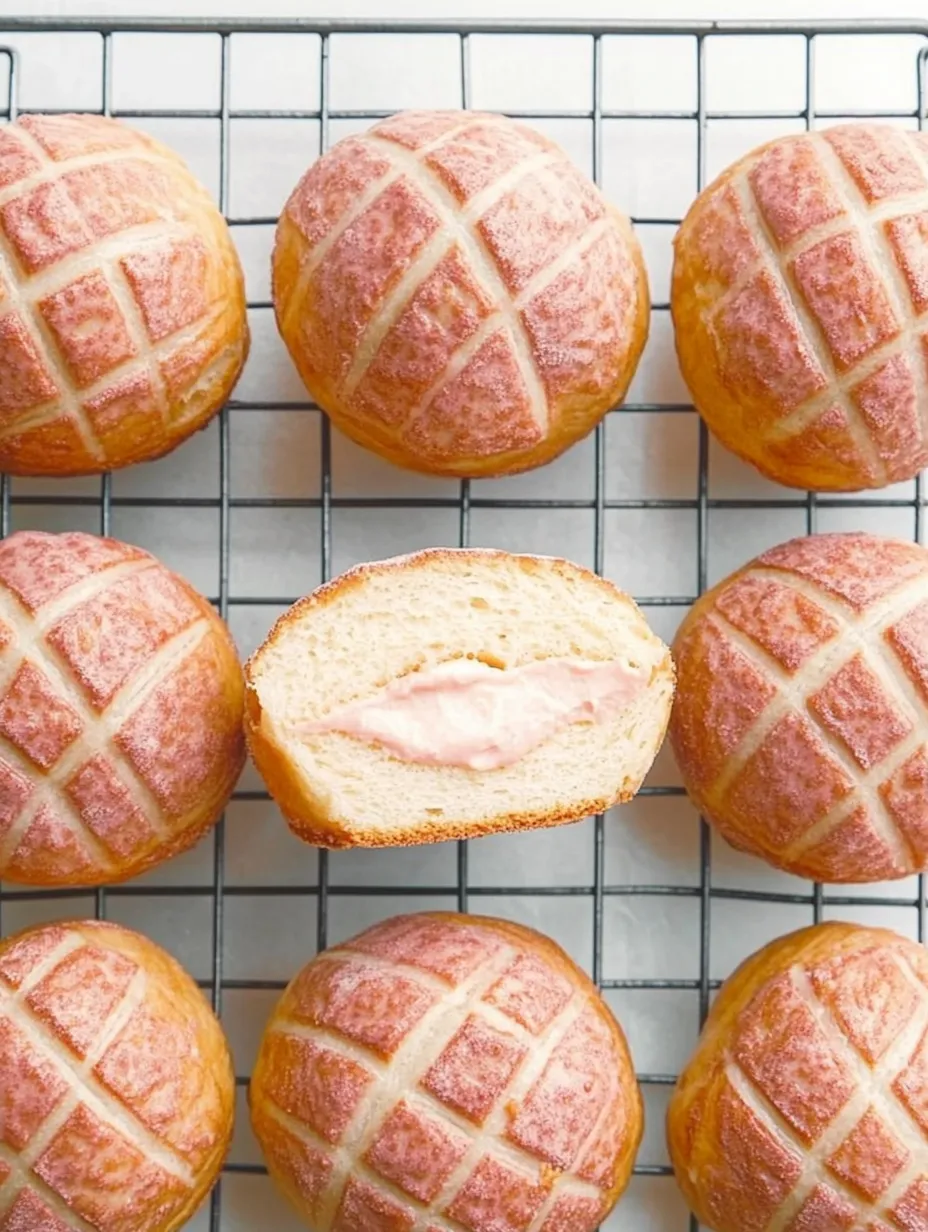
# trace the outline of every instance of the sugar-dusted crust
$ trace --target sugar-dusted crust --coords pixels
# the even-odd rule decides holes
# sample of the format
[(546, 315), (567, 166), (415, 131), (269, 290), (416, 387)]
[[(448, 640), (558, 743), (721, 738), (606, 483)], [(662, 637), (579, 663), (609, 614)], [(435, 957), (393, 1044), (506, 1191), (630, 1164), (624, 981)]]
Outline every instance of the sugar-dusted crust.
[(399, 465), (428, 472), (467, 477), (514, 473), (548, 462), (585, 434), (625, 395), (647, 336), (650, 302), (644, 263), (630, 225), (548, 138), (503, 117), (451, 111), (400, 113), (338, 143), (303, 176), (283, 210), (276, 237), (273, 271), (275, 309), (281, 334), (309, 391), (344, 433)]
[(221, 1028), (193, 980), (168, 954), (142, 936), (110, 923), (74, 920), (28, 930), (0, 941), (0, 1071), (4, 1114), (0, 1122), (0, 1226), (12, 1229), (114, 1229), (171, 1232), (184, 1226), (215, 1182), (231, 1141), (235, 1093), (231, 1059)]
[[(325, 847), (410, 845), (524, 829), (549, 827), (576, 821), (632, 799), (641, 783), (618, 774), (614, 791), (599, 797), (565, 800), (561, 806), (542, 811), (507, 811), (475, 820), (460, 820), (446, 813), (440, 821), (424, 820), (414, 825), (385, 828), (368, 827), (334, 815), (317, 796), (311, 794), (272, 724), (267, 723), (257, 683), (265, 657), (285, 632), (313, 614), (316, 609), (339, 601), (350, 588), (363, 587), (368, 579), (402, 570), (428, 571), (448, 563), (471, 561), (504, 569), (514, 567), (551, 574), (569, 584), (596, 587), (612, 601), (626, 604), (638, 614), (633, 601), (611, 582), (571, 562), (557, 558), (520, 555), (489, 549), (455, 549), (433, 548), (388, 560), (358, 565), (316, 589), (313, 593), (297, 602), (279, 618), (263, 643), (245, 665), (245, 731), (249, 752), (269, 790), (294, 832), (306, 842)], [(655, 746), (646, 762), (649, 767), (666, 731), (674, 677), (673, 661), (667, 651), (652, 676), (652, 687), (658, 680), (669, 684), (667, 712), (655, 735)], [(477, 772), (461, 771), (461, 791), (467, 791), (466, 775)]]
[(732, 844), (799, 875), (830, 882), (862, 882), (901, 877), (928, 867), (928, 551), (912, 543), (854, 533), (818, 535), (791, 541), (764, 553), (700, 598), (682, 624), (673, 646), (680, 682), (669, 732), (685, 785), (695, 804)]
[(127, 879), (191, 846), (214, 824), (233, 789), (244, 762), (242, 672), (231, 636), (211, 605), (186, 582), (139, 548), (81, 533), (18, 532), (0, 543), (0, 877), (35, 885), (89, 884)]
[(292, 980), (267, 1025), (250, 1089), (251, 1118), (272, 1175), (309, 1224), (319, 1232), (368, 1226), (363, 1213), (380, 1212), (379, 1228), (406, 1232), (419, 1217), (435, 1228), (488, 1232), (500, 1226), (561, 1232), (591, 1232), (608, 1213), (628, 1183), (643, 1130), (642, 1104), (624, 1035), (594, 986), (556, 944), (526, 927), (484, 917), (427, 913), (391, 919), (319, 955)]
[(762, 1229), (889, 1228), (918, 1232), (928, 1225), (928, 1034), (928, 961), (921, 946), (890, 931), (829, 922), (779, 938), (746, 961), (721, 988), (694, 1054), (680, 1079), (668, 1112), (668, 1140), (677, 1180), (701, 1224), (718, 1232), (758, 1232)]
[(19, 474), (81, 474), (107, 470), (164, 455), (205, 424), (227, 399), (245, 361), (249, 341), (242, 271), (226, 223), (204, 190), (170, 149), (110, 118), (90, 115), (33, 116), (6, 126), (0, 136), (0, 468)]
[(874, 488), (913, 477), (928, 463), (928, 389), (924, 313), (928, 305), (928, 136), (884, 125), (843, 125), (817, 132), (789, 135), (758, 148), (727, 170), (695, 200), (676, 237), (671, 304), (680, 367), (698, 409), (720, 441), (771, 478), (794, 487), (841, 491)]

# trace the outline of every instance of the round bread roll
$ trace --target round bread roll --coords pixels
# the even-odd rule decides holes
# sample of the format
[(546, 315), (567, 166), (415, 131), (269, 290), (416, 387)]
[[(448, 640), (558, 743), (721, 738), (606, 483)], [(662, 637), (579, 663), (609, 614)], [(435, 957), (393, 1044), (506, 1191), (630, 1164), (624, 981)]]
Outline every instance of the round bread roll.
[(548, 138), (503, 116), (450, 111), (401, 113), (343, 140), (311, 167), (294, 190), (279, 220), (273, 262), (273, 290), (279, 330), (311, 395), (346, 435), (401, 466), (442, 475), (483, 477), (524, 471), (550, 461), (593, 429), (607, 411), (625, 396), (646, 339), (649, 321), (648, 286), (640, 249), (629, 223)]
[(435, 549), (352, 569), (299, 602), (283, 615), (246, 667), (246, 733), (253, 760), (296, 835), (326, 847), (395, 845), (428, 842), (576, 821), (634, 796), (661, 746), (669, 716), (675, 675), (668, 650), (650, 630), (634, 602), (611, 583), (567, 561), (484, 550)]
[(89, 115), (30, 116), (4, 127), (0, 133), (0, 469), (17, 474), (72, 475), (104, 471), (164, 455), (205, 424), (223, 404), (240, 373), (248, 348), (243, 277), (227, 226), (207, 194), (174, 153), (156, 141), (109, 118)]
[(67, 1232), (72, 1229), (129, 1232), (171, 1232), (184, 1226), (216, 1181), (232, 1135), (235, 1092), (231, 1059), (220, 1025), (190, 976), (162, 949), (136, 932), (105, 922), (77, 921), (34, 928), (0, 942), (0, 1227), (11, 1232)]
[(859, 533), (817, 535), (788, 542), (761, 555), (699, 599), (680, 628), (673, 649), (680, 683), (669, 732), (684, 782), (695, 804), (733, 846), (753, 853), (792, 873), (828, 882), (862, 882), (901, 877), (928, 868), (928, 551), (918, 545)]
[(642, 1104), (624, 1034), (592, 983), (554, 942), (520, 925), (487, 918), (431, 913), (393, 918), (316, 957), (293, 980), (275, 1009), (264, 1034), (250, 1089), (251, 1119), (273, 1178), (315, 1232), (411, 1231), (414, 1227), (485, 1232), (501, 1229), (547, 1232), (593, 1232), (628, 1184), (642, 1132)]
[(680, 1078), (667, 1115), (669, 1148), (677, 1179), (701, 1226), (721, 1232), (920, 1232), (928, 1228), (928, 960), (922, 947), (890, 931), (829, 922), (775, 940), (744, 963), (721, 988), (694, 1055)]
[(788, 486), (837, 491), (877, 488), (912, 477), (928, 463), (928, 386), (922, 318), (928, 306), (928, 135), (881, 125), (842, 125), (827, 130), (789, 135), (757, 149), (728, 169), (696, 199), (676, 236), (671, 305), (681, 371), (698, 410), (719, 441), (768, 476)]
[(242, 673), (230, 634), (207, 600), (143, 549), (81, 533), (19, 532), (0, 543), (0, 878), (36, 885), (89, 884), (128, 879), (195, 844), (219, 817), (244, 763)]

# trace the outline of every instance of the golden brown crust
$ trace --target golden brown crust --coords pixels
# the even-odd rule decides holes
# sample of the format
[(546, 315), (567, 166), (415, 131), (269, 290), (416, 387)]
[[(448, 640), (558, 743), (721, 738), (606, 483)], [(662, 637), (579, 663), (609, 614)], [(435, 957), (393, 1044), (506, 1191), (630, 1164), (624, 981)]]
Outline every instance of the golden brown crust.
[(609, 1212), (628, 1183), (643, 1130), (642, 1104), (624, 1034), (592, 983), (554, 942), (529, 928), (485, 917), (425, 913), (388, 920), (318, 956), (289, 983), (266, 1028), (249, 1093), (252, 1122), (273, 1177), (306, 1220), (319, 1229), (366, 1226), (362, 1212), (380, 1212), (378, 1227), (403, 1232), (425, 1214), (441, 1228), (451, 1219), (471, 1232), (491, 1232), (501, 1205), (526, 1225), (536, 1217), (547, 1231), (589, 1232)]
[(235, 1093), (231, 1058), (220, 1026), (199, 989), (175, 960), (144, 937), (116, 925), (92, 921), (69, 921), (27, 930), (0, 941), (0, 1063), (4, 1109), (0, 1141), (23, 1166), (29, 1182), (21, 1186), (18, 1173), (0, 1169), (0, 1222), (11, 1228), (119, 1227), (127, 1232), (176, 1232), (199, 1206), (217, 1178), (231, 1141)]
[(163, 456), (208, 422), (230, 394), (246, 358), (249, 342), (242, 271), (225, 221), (177, 155), (153, 139), (105, 116), (27, 116), (5, 128), (0, 147), (0, 252), (0, 466), (16, 474), (88, 474)]
[(679, 682), (669, 733), (683, 780), (695, 804), (731, 844), (798, 875), (831, 882), (861, 882), (906, 876), (928, 865), (928, 551), (912, 543), (856, 533), (818, 535), (787, 542), (750, 562), (699, 599), (679, 629), (673, 648)]
[[(405, 846), (528, 829), (547, 828), (581, 820), (633, 799), (641, 783), (628, 781), (611, 795), (574, 802), (569, 809), (501, 813), (482, 820), (462, 820), (449, 816), (408, 827), (366, 828), (333, 815), (329, 807), (308, 791), (301, 775), (295, 770), (290, 754), (282, 747), (263, 720), (263, 709), (255, 681), (263, 658), (292, 624), (296, 625), (313, 609), (337, 601), (349, 589), (363, 585), (368, 578), (397, 570), (426, 568), (435, 563), (480, 560), (516, 561), (525, 570), (553, 570), (558, 576), (599, 586), (611, 598), (633, 603), (615, 584), (574, 563), (559, 558), (512, 554), (494, 549), (460, 549), (432, 548), (399, 557), (355, 566), (321, 586), (295, 604), (278, 618), (264, 642), (245, 664), (245, 735), (249, 753), (271, 794), (294, 833), (308, 843), (325, 848)], [(672, 658), (669, 652), (655, 670), (655, 676), (675, 678)]]
[(892, 1227), (913, 1231), (924, 1226), (928, 1130), (924, 1099), (928, 1071), (928, 964), (921, 946), (889, 931), (829, 922), (778, 939), (749, 958), (723, 985), (693, 1056), (680, 1078), (668, 1112), (668, 1143), (678, 1183), (701, 1223), (717, 1232), (752, 1232), (774, 1226), (786, 1229)]
[(928, 438), (925, 433), (924, 350), (918, 320), (928, 303), (928, 144), (922, 135), (883, 125), (844, 125), (814, 133), (793, 134), (761, 146), (728, 169), (695, 200), (676, 237), (671, 303), (679, 365), (698, 410), (723, 444), (771, 478), (789, 486), (840, 491), (873, 488), (910, 478), (928, 463)]
[(242, 728), (244, 682), (236, 650), (226, 626), (203, 596), (141, 549), (88, 535), (18, 532), (0, 545), (0, 872), (7, 879), (33, 885), (92, 884), (131, 878), (192, 846), (215, 824), (233, 789), (246, 758)]
[(531, 129), (498, 116), (459, 112), (407, 112), (339, 143), (302, 177), (280, 217), (274, 249), (274, 296), (278, 327), (307, 389), (343, 432), (397, 464), (421, 472), (474, 477), (514, 473), (545, 464), (586, 434), (626, 392), (646, 340), (649, 322), (648, 284), (640, 248), (627, 220), (609, 205), (554, 144)]

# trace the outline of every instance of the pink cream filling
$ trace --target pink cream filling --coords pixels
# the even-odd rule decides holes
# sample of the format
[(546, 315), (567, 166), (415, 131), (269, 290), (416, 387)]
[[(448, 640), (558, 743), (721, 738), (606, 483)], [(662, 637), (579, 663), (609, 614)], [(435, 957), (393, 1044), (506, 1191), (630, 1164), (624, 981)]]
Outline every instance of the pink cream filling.
[(511, 765), (554, 734), (577, 722), (603, 722), (614, 718), (645, 690), (648, 672), (615, 661), (597, 662), (569, 659), (545, 659), (502, 671), (475, 660), (459, 659), (398, 678), (371, 697), (338, 707), (322, 720), (300, 726), (305, 735), (336, 732), (381, 745), (402, 761), (489, 771)]

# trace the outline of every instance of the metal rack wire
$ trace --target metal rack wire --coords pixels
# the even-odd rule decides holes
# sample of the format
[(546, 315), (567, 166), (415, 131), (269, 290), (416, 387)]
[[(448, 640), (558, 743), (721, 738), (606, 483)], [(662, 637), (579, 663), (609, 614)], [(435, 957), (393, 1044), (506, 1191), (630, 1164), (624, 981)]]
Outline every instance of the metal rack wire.
[[(698, 189), (706, 182), (707, 125), (713, 120), (799, 120), (807, 127), (839, 113), (815, 110), (816, 38), (843, 33), (869, 39), (884, 34), (916, 35), (925, 41), (911, 72), (918, 76), (916, 111), (859, 111), (855, 116), (924, 122), (928, 23), (627, 23), (258, 21), (5, 19), (5, 31), (47, 36), (87, 31), (100, 37), (102, 48), (101, 112), (131, 120), (193, 118), (218, 121), (219, 206), (231, 224), (240, 228), (273, 225), (274, 217), (230, 214), (230, 139), (233, 120), (304, 119), (319, 123), (321, 149), (328, 148), (333, 121), (373, 120), (389, 112), (337, 109), (331, 104), (330, 76), (333, 36), (353, 34), (451, 34), (458, 40), (460, 104), (467, 108), (472, 100), (471, 39), (477, 35), (580, 35), (590, 39), (592, 68), (588, 108), (569, 110), (523, 110), (509, 113), (531, 120), (581, 120), (591, 125), (593, 179), (602, 182), (604, 123), (614, 119), (695, 121)], [(604, 570), (607, 510), (679, 509), (695, 512), (698, 593), (707, 587), (710, 510), (720, 509), (803, 509), (808, 533), (816, 530), (819, 509), (836, 508), (911, 508), (913, 537), (921, 541), (926, 497), (920, 479), (911, 499), (885, 497), (856, 505), (845, 500), (786, 494), (756, 499), (710, 498), (709, 443), (704, 426), (699, 426), (696, 495), (693, 499), (607, 498), (604, 428), (595, 434), (593, 492), (591, 499), (511, 499), (475, 494), (465, 480), (455, 497), (339, 497), (333, 493), (331, 432), (322, 415), (319, 497), (247, 497), (234, 494), (230, 466), (232, 412), (306, 411), (307, 403), (234, 399), (219, 417), (219, 477), (217, 497), (114, 496), (110, 476), (101, 477), (99, 495), (37, 495), (19, 491), (5, 475), (0, 481), (0, 534), (8, 534), (14, 509), (31, 505), (95, 508), (101, 534), (110, 534), (114, 507), (218, 509), (218, 592), (211, 597), (224, 617), (240, 605), (286, 605), (297, 595), (237, 595), (230, 592), (231, 516), (235, 509), (287, 508), (319, 510), (322, 579), (331, 576), (333, 515), (339, 508), (455, 509), (458, 545), (470, 542), (472, 512), (479, 509), (592, 510), (594, 567)], [(914, 899), (887, 898), (861, 893), (826, 894), (819, 885), (804, 893), (778, 893), (713, 885), (710, 834), (701, 824), (698, 885), (610, 884), (606, 878), (604, 817), (594, 819), (592, 880), (586, 884), (536, 886), (470, 884), (468, 843), (457, 844), (455, 893), (458, 910), (480, 909), (480, 898), (518, 895), (569, 897), (592, 914), (591, 973), (602, 989), (686, 990), (697, 994), (701, 1022), (718, 981), (709, 978), (712, 904), (723, 899), (791, 904), (809, 909), (811, 919), (820, 920), (824, 908), (904, 904), (917, 911), (919, 940), (926, 940), (926, 885), (921, 878)], [(316, 883), (304, 885), (225, 884), (225, 828), (221, 822), (216, 834), (211, 882), (184, 886), (123, 885), (95, 890), (94, 913), (103, 918), (114, 899), (135, 897), (207, 897), (211, 902), (211, 979), (202, 982), (220, 1013), (224, 991), (277, 990), (283, 982), (228, 978), (223, 963), (225, 904), (235, 896), (273, 895), (315, 898), (319, 948), (328, 942), (330, 904), (335, 897), (401, 895), (413, 898), (449, 893), (448, 886), (333, 884), (326, 852), (320, 853)], [(221, 47), (219, 98), (214, 108), (195, 110), (117, 110), (113, 104), (114, 35), (157, 33), (218, 35)], [(673, 896), (698, 900), (699, 974), (693, 979), (604, 979), (603, 948), (606, 900), (622, 896)], [(805, 104), (801, 109), (724, 111), (708, 109), (706, 43), (709, 37), (751, 34), (795, 35), (805, 41)], [(604, 106), (604, 39), (613, 36), (683, 36), (692, 39), (696, 76), (695, 110), (611, 109)], [(316, 34), (319, 38), (319, 104), (306, 110), (233, 108), (231, 40), (235, 34)], [(9, 64), (9, 90), (0, 120), (17, 118), (21, 62), (0, 34), (0, 58)], [(37, 891), (0, 887), (0, 932), (4, 926), (3, 904), (69, 897), (69, 891)], [(695, 595), (636, 594), (643, 608), (689, 606)], [(678, 403), (627, 403), (630, 411), (654, 414), (692, 410)], [(223, 1226), (221, 1184), (210, 1199), (209, 1227), (216, 1232)], [(673, 1073), (641, 1073), (641, 1083), (667, 1087), (676, 1080)], [(640, 1163), (637, 1174), (667, 1175), (666, 1165)], [(675, 225), (677, 218), (637, 217), (637, 225)], [(644, 795), (683, 795), (681, 788), (650, 786)], [(231, 1163), (226, 1173), (263, 1172), (258, 1165)], [(241, 791), (235, 800), (267, 799), (261, 792)], [(269, 309), (267, 301), (251, 300), (249, 309)], [(30, 55), (42, 56), (41, 39), (32, 45)], [(667, 303), (654, 303), (654, 311), (667, 311)]]

